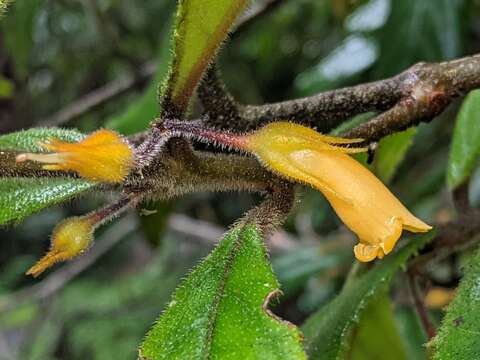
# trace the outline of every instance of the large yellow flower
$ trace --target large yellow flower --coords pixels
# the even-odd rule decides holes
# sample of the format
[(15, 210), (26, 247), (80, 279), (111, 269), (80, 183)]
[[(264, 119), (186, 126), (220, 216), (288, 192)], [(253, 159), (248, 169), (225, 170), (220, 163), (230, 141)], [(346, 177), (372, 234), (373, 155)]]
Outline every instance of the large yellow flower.
[(312, 185), (323, 193), (341, 219), (358, 237), (360, 242), (353, 250), (358, 261), (366, 262), (379, 258), (391, 252), (404, 229), (413, 232), (427, 232), (431, 227), (412, 215), (390, 191), (367, 169), (347, 154), (366, 150), (362, 148), (349, 148), (339, 145), (360, 142), (360, 139), (345, 139), (322, 135), (311, 129), (287, 122), (271, 123), (247, 137), (245, 145), (246, 150), (252, 152), (268, 167), (281, 175)]

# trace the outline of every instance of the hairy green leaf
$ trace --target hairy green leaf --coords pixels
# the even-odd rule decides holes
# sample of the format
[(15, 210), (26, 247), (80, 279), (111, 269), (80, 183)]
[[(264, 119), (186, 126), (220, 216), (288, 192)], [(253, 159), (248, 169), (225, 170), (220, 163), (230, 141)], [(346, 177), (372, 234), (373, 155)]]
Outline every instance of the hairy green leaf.
[(377, 176), (385, 183), (389, 183), (393, 177), (396, 170), (403, 160), (408, 150), (413, 143), (413, 139), (416, 133), (416, 128), (410, 128), (408, 130), (385, 137), (379, 143), (372, 166), (372, 169)]
[(174, 35), (174, 57), (168, 80), (165, 86), (163, 101), (171, 104), (180, 111), (185, 111), (191, 97), (203, 73), (215, 55), (217, 51), (237, 17), (249, 2), (249, 0), (183, 0), (179, 2)]
[(91, 188), (95, 185), (94, 183), (78, 179), (56, 178), (0, 178), (0, 225), (15, 221), (19, 221), (27, 216), (44, 208), (62, 202)]
[(466, 97), (458, 114), (452, 142), (448, 165), (447, 178), (448, 185), (452, 188), (459, 186), (469, 177), (474, 168), (480, 154), (480, 90), (474, 90)]
[[(311, 358), (336, 359), (350, 349), (350, 338), (349, 333), (353, 326), (358, 322), (363, 310), (367, 307), (372, 297), (384, 286), (388, 284), (398, 269), (414, 254), (433, 237), (434, 231), (428, 234), (413, 237), (409, 243), (395, 253), (388, 256), (383, 260), (378, 262), (373, 268), (353, 281), (350, 285), (345, 287), (339, 295), (331, 302), (312, 315), (306, 322), (303, 328), (306, 340), (307, 353)], [(378, 339), (382, 338), (383, 334), (377, 334)]]
[(34, 128), (26, 130), (12, 133), (0, 136), (0, 151), (23, 151), (40, 152), (45, 150), (39, 145), (40, 142), (44, 142), (51, 138), (56, 138), (63, 141), (72, 142), (80, 141), (85, 136), (77, 131), (58, 128)]
[(405, 348), (395, 323), (392, 306), (388, 295), (388, 291), (379, 291), (375, 298), (370, 301), (367, 307), (362, 313), (358, 326), (352, 331), (351, 348), (348, 358), (350, 360), (360, 360), (383, 359), (387, 353), (389, 360), (407, 360), (407, 356)]
[(149, 333), (141, 347), (141, 356), (149, 360), (170, 359), (305, 359), (300, 343), (301, 334), (293, 325), (276, 319), (266, 308), (268, 300), (278, 290), (278, 283), (267, 260), (262, 239), (253, 225), (236, 228), (226, 235), (215, 250), (192, 272), (176, 291), (170, 304)]
[(464, 277), (461, 282), (455, 298), (449, 306), (438, 333), (433, 341), (433, 345), (435, 352), (433, 359), (438, 360), (477, 359), (480, 353), (480, 344), (479, 340), (480, 330), (480, 250), (477, 250), (470, 260), (464, 271)]

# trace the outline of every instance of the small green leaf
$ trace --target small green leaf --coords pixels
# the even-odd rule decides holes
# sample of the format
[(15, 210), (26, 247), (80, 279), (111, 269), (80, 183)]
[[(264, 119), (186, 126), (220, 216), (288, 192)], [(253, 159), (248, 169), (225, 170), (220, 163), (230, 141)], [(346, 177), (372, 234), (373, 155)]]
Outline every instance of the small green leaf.
[(438, 360), (477, 359), (480, 353), (480, 343), (479, 339), (480, 333), (480, 250), (477, 250), (470, 260), (464, 272), (464, 276), (457, 291), (457, 295), (448, 308), (439, 331), (432, 344), (435, 351), (433, 359)]
[(174, 36), (174, 57), (168, 80), (164, 89), (163, 102), (170, 103), (181, 112), (185, 111), (191, 97), (204, 71), (212, 60), (235, 20), (249, 2), (249, 0), (181, 0), (178, 7)]
[(372, 166), (372, 170), (377, 176), (380, 179), (385, 183), (389, 183), (393, 177), (397, 168), (403, 160), (408, 150), (413, 143), (413, 139), (416, 133), (416, 128), (413, 127), (408, 130), (385, 137), (379, 143)]
[(464, 101), (458, 114), (452, 142), (448, 165), (447, 178), (448, 185), (452, 188), (459, 186), (469, 177), (474, 168), (480, 154), (480, 90), (475, 90), (470, 92)]
[[(312, 315), (306, 322), (303, 328), (306, 340), (307, 355), (315, 359), (320, 358), (325, 360), (336, 359), (350, 349), (349, 341), (351, 336), (347, 336), (354, 325), (358, 322), (363, 310), (367, 307), (372, 297), (384, 286), (388, 285), (396, 271), (405, 264), (407, 260), (428, 242), (434, 235), (433, 231), (427, 234), (414, 237), (405, 246), (376, 264), (373, 268), (353, 281), (331, 302)], [(382, 339), (383, 334), (378, 334), (378, 339)]]
[(406, 360), (407, 356), (405, 348), (396, 325), (392, 310), (392, 306), (387, 291), (379, 291), (375, 298), (370, 301), (367, 307), (363, 312), (358, 326), (352, 331), (351, 348), (348, 359), (353, 360), (360, 360), (383, 359), (387, 353), (389, 360)]
[(15, 221), (19, 221), (31, 214), (49, 206), (62, 202), (91, 188), (96, 185), (94, 183), (78, 179), (56, 178), (10, 178), (0, 178), (0, 225)]
[(70, 142), (77, 142), (84, 138), (84, 135), (77, 131), (58, 128), (34, 128), (26, 130), (12, 133), (0, 136), (0, 151), (21, 151), (40, 152), (45, 150), (38, 144), (46, 141), (50, 138), (56, 138), (63, 141)]
[(266, 257), (263, 241), (253, 225), (233, 229), (225, 237), (218, 246), (187, 278), (176, 291), (169, 305), (147, 336), (141, 347), (141, 356), (148, 360), (167, 359), (287, 359), (306, 359), (300, 344), (301, 333), (291, 324), (280, 321), (271, 315), (265, 307), (267, 300), (278, 288), (278, 284)]

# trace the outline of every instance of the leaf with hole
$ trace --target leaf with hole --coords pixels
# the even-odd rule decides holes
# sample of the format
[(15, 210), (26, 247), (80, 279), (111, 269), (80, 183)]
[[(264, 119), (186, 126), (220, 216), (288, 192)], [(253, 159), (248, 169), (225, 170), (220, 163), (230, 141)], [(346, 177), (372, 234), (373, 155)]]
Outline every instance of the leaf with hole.
[(301, 346), (301, 335), (298, 329), (291, 324), (278, 319), (266, 309), (269, 300), (278, 290), (278, 284), (267, 259), (262, 239), (253, 224), (235, 228), (227, 234), (214, 251), (196, 267), (176, 291), (167, 308), (148, 334), (141, 347), (140, 352), (142, 357), (149, 360), (166, 359), (261, 359), (306, 359)]

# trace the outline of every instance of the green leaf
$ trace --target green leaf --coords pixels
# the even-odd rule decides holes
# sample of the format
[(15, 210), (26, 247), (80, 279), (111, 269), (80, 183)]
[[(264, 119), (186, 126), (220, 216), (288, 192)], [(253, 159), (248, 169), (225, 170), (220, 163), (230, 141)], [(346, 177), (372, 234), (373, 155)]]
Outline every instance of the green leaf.
[[(307, 353), (311, 358), (332, 359), (337, 359), (348, 351), (350, 346), (348, 334), (356, 323), (374, 295), (384, 286), (388, 285), (396, 271), (405, 264), (407, 260), (428, 242), (434, 235), (433, 231), (429, 233), (414, 237), (405, 246), (376, 264), (371, 270), (360, 276), (348, 286), (331, 302), (312, 315), (306, 322), (303, 328), (306, 340)], [(383, 334), (378, 334), (377, 338), (381, 341)]]
[(457, 295), (448, 308), (439, 331), (432, 344), (435, 350), (433, 360), (478, 359), (480, 352), (480, 344), (479, 340), (480, 330), (480, 250), (477, 250), (470, 260), (464, 271), (464, 276), (457, 291)]
[(63, 141), (70, 142), (77, 142), (84, 138), (84, 135), (77, 131), (58, 128), (34, 128), (26, 130), (12, 133), (0, 136), (0, 150), (5, 151), (21, 151), (40, 152), (45, 150), (39, 145), (40, 142), (44, 142), (51, 138), (56, 138)]
[(480, 90), (475, 90), (470, 92), (464, 101), (458, 114), (452, 142), (448, 165), (447, 178), (448, 185), (452, 188), (459, 186), (469, 177), (474, 168), (480, 154)]
[(15, 221), (19, 221), (27, 216), (44, 208), (62, 202), (91, 188), (96, 185), (94, 183), (78, 179), (56, 178), (0, 178), (0, 225)]
[(406, 351), (398, 330), (396, 326), (391, 303), (388, 295), (388, 291), (379, 291), (375, 298), (370, 301), (369, 304), (362, 314), (359, 324), (353, 332), (351, 342), (351, 350), (348, 359), (353, 360), (360, 360), (383, 359), (387, 353), (389, 360), (407, 360), (407, 356)]
[(406, 304), (402, 306), (397, 306), (395, 313), (396, 322), (406, 347), (407, 357), (410, 360), (427, 360), (427, 357), (425, 345), (428, 341), (425, 331), (421, 324), (415, 309), (410, 304)]
[(404, 159), (407, 152), (413, 143), (413, 139), (416, 133), (416, 128), (413, 127), (408, 130), (385, 137), (379, 143), (372, 166), (372, 170), (377, 176), (380, 179), (385, 183), (389, 183), (392, 179), (398, 167)]
[(249, 2), (249, 0), (181, 0), (178, 7), (174, 36), (174, 57), (169, 77), (164, 90), (163, 101), (172, 104), (179, 112), (184, 112), (195, 89), (203, 73), (216, 54), (221, 44), (225, 39), (235, 20)]
[(106, 122), (106, 127), (118, 131), (124, 135), (128, 135), (136, 133), (146, 129), (153, 119), (159, 116), (160, 110), (160, 106), (158, 100), (158, 85), (163, 82), (168, 73), (170, 59), (172, 52), (169, 43), (169, 39), (170, 35), (168, 31), (164, 31), (164, 35), (162, 39), (157, 62), (157, 69), (154, 77), (148, 87), (140, 97), (134, 101), (125, 109), (110, 118)]
[(176, 291), (168, 307), (148, 334), (141, 347), (141, 356), (149, 360), (168, 359), (306, 359), (300, 344), (301, 333), (291, 324), (280, 321), (270, 314), (265, 308), (267, 300), (278, 288), (278, 283), (267, 260), (263, 242), (254, 226), (248, 226), (236, 228), (229, 232), (216, 248), (187, 278)]

